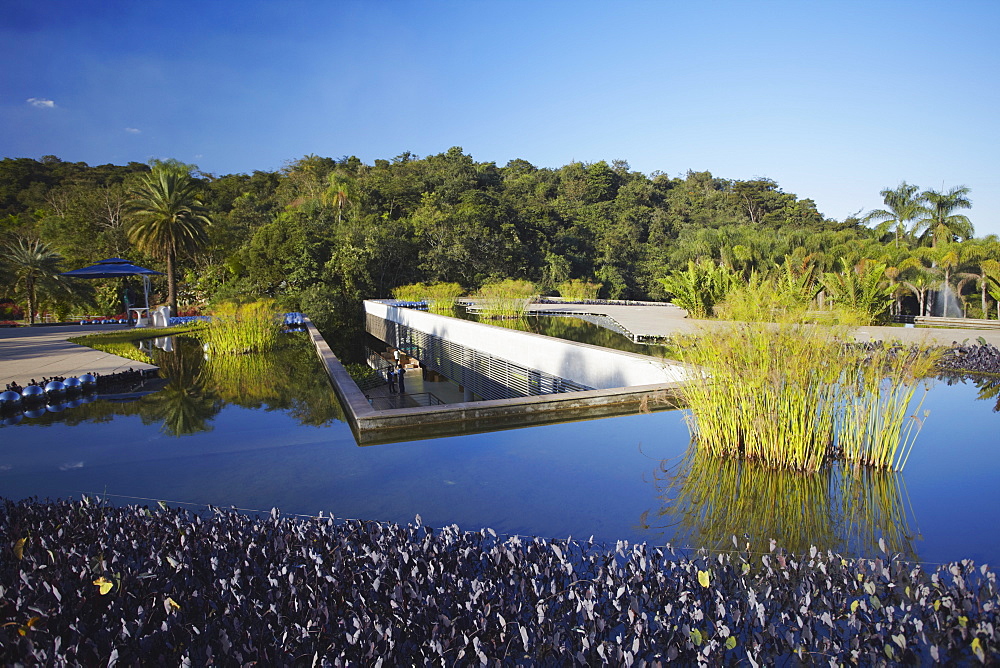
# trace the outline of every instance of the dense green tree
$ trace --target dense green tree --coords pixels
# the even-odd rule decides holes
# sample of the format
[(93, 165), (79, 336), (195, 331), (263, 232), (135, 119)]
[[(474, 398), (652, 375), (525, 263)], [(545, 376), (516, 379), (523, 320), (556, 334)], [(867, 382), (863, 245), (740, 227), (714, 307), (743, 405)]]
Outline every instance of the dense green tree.
[(746, 279), (768, 273), (788, 259), (797, 267), (812, 267), (813, 276), (842, 272), (841, 257), (853, 268), (867, 262), (886, 265), (882, 283), (894, 292), (894, 311), (927, 307), (934, 285), (911, 297), (903, 291), (924, 281), (940, 284), (946, 273), (959, 291), (985, 305), (988, 298), (990, 256), (974, 256), (962, 241), (958, 262), (911, 252), (910, 224), (935, 248), (972, 234), (955, 216), (967, 200), (968, 189), (942, 193), (936, 216), (907, 213), (907, 203), (921, 199), (912, 185), (883, 190), (884, 209), (841, 221), (825, 219), (812, 200), (785, 192), (771, 179), (729, 180), (704, 172), (640, 174), (623, 161), (574, 162), (557, 168), (538, 167), (520, 158), (503, 166), (477, 161), (457, 146), (422, 158), (409, 152), (368, 165), (354, 157), (332, 158), (308, 154), (276, 172), (192, 176), (193, 167), (170, 161), (164, 163), (90, 166), (54, 158), (0, 160), (0, 245), (21, 237), (41, 239), (75, 266), (116, 254), (141, 263), (153, 261), (156, 249), (125, 233), (141, 216), (124, 208), (127, 196), (167, 169), (187, 172), (199, 207), (190, 217), (207, 216), (213, 225), (200, 224), (199, 242), (178, 250), (174, 260), (178, 284), (173, 298), (197, 302), (268, 295), (291, 308), (310, 306), (315, 321), (344, 327), (364, 297), (387, 296), (400, 284), (443, 280), (474, 289), (489, 279), (528, 279), (548, 290), (573, 279), (601, 282), (603, 298), (668, 298), (662, 278), (689, 269), (689, 263), (711, 263)]

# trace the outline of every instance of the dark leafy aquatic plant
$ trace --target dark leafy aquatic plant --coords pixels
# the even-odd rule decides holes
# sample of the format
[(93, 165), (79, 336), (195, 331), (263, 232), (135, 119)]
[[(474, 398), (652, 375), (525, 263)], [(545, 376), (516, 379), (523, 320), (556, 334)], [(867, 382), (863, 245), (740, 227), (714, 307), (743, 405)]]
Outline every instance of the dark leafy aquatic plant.
[(877, 558), (852, 560), (813, 548), (801, 556), (781, 552), (680, 556), (669, 549), (620, 542), (612, 548), (585, 542), (497, 536), (493, 531), (463, 532), (454, 526), (432, 529), (417, 522), (407, 526), (316, 518), (255, 517), (216, 509), (202, 515), (169, 508), (108, 507), (86, 499), (82, 502), (5, 502), (0, 518), (0, 663), (101, 664), (413, 665), (737, 664), (806, 663), (869, 665), (992, 662), (999, 660), (996, 574), (967, 560), (941, 566), (932, 572), (885, 553)]
[(944, 371), (980, 374), (1000, 374), (1000, 349), (991, 344), (983, 343), (968, 345), (963, 343), (954, 345), (944, 353), (938, 364), (938, 368)]

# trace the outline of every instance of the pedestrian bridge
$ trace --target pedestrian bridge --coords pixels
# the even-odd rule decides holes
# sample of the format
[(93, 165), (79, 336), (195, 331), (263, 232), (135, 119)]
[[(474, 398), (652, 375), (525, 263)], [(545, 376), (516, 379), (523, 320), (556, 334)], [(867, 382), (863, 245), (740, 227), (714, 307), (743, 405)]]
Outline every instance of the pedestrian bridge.
[(463, 385), (475, 385), (475, 376), (483, 376), (509, 388), (510, 394), (490, 386), (485, 392), (475, 392), (484, 398), (502, 398), (680, 382), (687, 378), (686, 368), (678, 362), (604, 348), (462, 319), (439, 315), (400, 306), (392, 300), (370, 300), (365, 302), (366, 328), (371, 334), (417, 358), (422, 364)]
[(364, 304), (368, 332), (417, 358), (424, 367), (437, 371), (467, 389), (465, 402), (440, 405), (384, 409), (372, 405), (309, 322), (307, 328), (345, 409), (345, 413), (360, 445), (409, 440), (627, 414), (647, 407), (653, 409), (676, 408), (679, 385), (689, 376), (685, 366), (676, 362), (602, 348), (419, 311), (390, 300), (368, 300)]

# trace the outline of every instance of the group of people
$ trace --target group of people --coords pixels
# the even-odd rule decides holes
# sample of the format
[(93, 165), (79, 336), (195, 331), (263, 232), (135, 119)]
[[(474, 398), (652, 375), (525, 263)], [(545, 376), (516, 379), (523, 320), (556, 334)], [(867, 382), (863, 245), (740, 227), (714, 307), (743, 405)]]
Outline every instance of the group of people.
[(389, 389), (390, 393), (405, 393), (404, 381), (405, 369), (401, 364), (396, 368), (390, 369), (388, 373)]
[(405, 369), (402, 360), (402, 352), (398, 349), (393, 350), (394, 367), (388, 371), (389, 393), (405, 393), (404, 381)]

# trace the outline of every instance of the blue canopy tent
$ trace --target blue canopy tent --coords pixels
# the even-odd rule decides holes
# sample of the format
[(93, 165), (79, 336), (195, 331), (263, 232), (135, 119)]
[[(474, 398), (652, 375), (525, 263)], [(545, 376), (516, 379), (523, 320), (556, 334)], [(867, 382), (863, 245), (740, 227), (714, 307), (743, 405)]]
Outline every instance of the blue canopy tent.
[(121, 278), (136, 275), (142, 276), (144, 288), (145, 307), (148, 314), (149, 304), (148, 298), (149, 290), (149, 277), (153, 275), (164, 275), (160, 272), (138, 266), (122, 258), (110, 258), (98, 262), (90, 266), (65, 272), (60, 275), (76, 278), (92, 279), (107, 278)]

